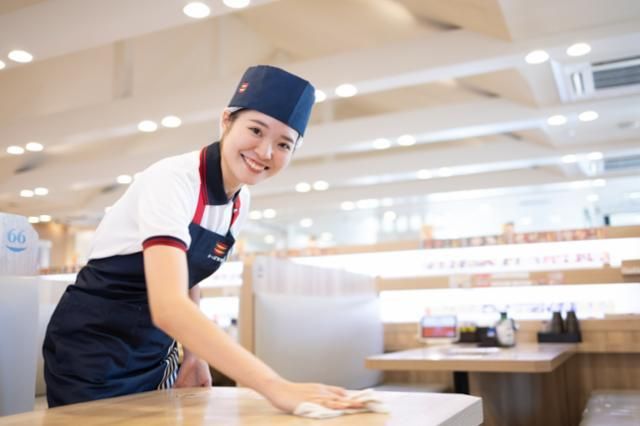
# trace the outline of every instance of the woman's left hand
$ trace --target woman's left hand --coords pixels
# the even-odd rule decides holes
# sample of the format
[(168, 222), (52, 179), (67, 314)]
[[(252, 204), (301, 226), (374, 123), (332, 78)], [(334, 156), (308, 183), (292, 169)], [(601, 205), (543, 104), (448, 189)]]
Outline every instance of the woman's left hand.
[(194, 387), (210, 387), (212, 384), (212, 379), (208, 364), (204, 361), (195, 357), (189, 357), (184, 360), (179, 369), (177, 378), (174, 386), (175, 388)]

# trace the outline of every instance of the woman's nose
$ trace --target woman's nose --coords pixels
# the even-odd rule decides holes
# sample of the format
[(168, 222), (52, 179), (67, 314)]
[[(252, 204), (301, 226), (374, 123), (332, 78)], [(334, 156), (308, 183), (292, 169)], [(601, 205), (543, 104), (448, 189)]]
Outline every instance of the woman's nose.
[(272, 146), (270, 141), (266, 139), (263, 139), (256, 148), (255, 150), (261, 159), (271, 159), (272, 155)]

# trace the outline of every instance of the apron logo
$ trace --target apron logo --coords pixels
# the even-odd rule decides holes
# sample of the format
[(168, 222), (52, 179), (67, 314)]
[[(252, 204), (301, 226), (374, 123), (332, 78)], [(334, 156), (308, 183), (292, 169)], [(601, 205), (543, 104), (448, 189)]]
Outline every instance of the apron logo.
[(249, 85), (249, 83), (247, 82), (245, 82), (241, 84), (238, 91), (240, 93), (244, 93), (247, 89)]
[(228, 245), (224, 243), (220, 242), (218, 242), (214, 248), (212, 253), (219, 257), (223, 257), (225, 256), (228, 249)]

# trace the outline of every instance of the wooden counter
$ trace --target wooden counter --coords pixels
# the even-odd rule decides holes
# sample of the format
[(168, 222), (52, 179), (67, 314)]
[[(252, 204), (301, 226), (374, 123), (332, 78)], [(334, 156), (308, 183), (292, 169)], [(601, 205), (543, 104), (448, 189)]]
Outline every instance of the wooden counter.
[(520, 344), (512, 348), (478, 348), (474, 346), (460, 345), (450, 345), (442, 347), (426, 347), (368, 357), (365, 362), (367, 368), (383, 370), (439, 370), (480, 372), (527, 373), (544, 373), (553, 371), (576, 352), (576, 344), (557, 344)]
[(331, 419), (313, 420), (287, 415), (275, 409), (260, 395), (248, 389), (230, 387), (202, 389), (196, 388), (149, 392), (128, 396), (72, 405), (0, 418), (0, 426), (23, 426), (44, 425), (53, 426), (84, 425), (200, 425), (249, 426), (280, 425), (284, 426), (293, 425), (351, 426), (362, 425), (408, 426), (415, 425), (425, 426), (434, 425), (476, 426), (482, 423), (482, 404), (479, 398), (463, 395), (424, 393), (379, 392), (378, 396), (390, 407), (391, 414), (378, 414), (370, 413), (347, 415)]

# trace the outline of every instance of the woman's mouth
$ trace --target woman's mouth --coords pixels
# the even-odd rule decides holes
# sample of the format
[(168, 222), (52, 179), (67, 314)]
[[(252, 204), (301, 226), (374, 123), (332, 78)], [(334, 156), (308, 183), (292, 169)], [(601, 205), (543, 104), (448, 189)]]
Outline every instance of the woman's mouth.
[(268, 167), (261, 164), (250, 158), (245, 156), (246, 155), (240, 154), (243, 159), (245, 163), (250, 170), (255, 173), (260, 173), (268, 169)]

